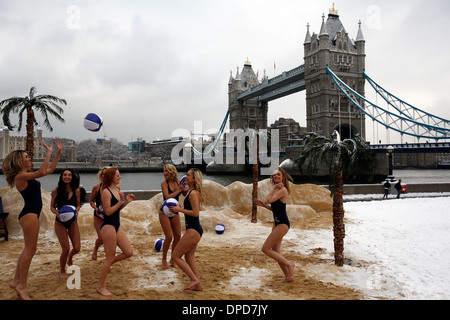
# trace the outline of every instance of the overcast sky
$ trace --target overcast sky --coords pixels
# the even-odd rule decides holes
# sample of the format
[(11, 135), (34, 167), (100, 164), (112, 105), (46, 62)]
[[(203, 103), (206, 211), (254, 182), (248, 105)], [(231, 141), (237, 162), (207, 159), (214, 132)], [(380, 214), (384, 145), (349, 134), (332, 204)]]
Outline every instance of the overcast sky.
[[(125, 1), (59, 0), (0, 0), (0, 100), (16, 96), (26, 96), (32, 86), (36, 86), (39, 94), (50, 94), (67, 100), (64, 115), (66, 122), (61, 124), (51, 117), (54, 132), (43, 131), (45, 135), (71, 138), (78, 141), (90, 138), (115, 138), (124, 143), (141, 138), (149, 142), (158, 138), (169, 138), (175, 134), (193, 130), (195, 121), (202, 121), (202, 130), (219, 128), (225, 116), (228, 106), (227, 86), (231, 70), (235, 76), (237, 66), (241, 71), (247, 56), (261, 79), (265, 69), (269, 77), (303, 64), (303, 44), (308, 22), (311, 32), (319, 33), (323, 12), (327, 16), (333, 1), (276, 0), (219, 1), (213, 0), (129, 0)], [(450, 120), (450, 69), (448, 59), (450, 46), (448, 42), (450, 1), (442, 0), (348, 1), (334, 1), (341, 20), (351, 38), (356, 38), (360, 19), (366, 42), (366, 72), (383, 87), (415, 106)], [(305, 93), (301, 92), (269, 103), (269, 125), (280, 117), (291, 117), (306, 127)], [(88, 132), (82, 125), (84, 116), (91, 112), (99, 114), (104, 120), (104, 128), (98, 133)], [(371, 127), (368, 122), (367, 140), (373, 140)]]

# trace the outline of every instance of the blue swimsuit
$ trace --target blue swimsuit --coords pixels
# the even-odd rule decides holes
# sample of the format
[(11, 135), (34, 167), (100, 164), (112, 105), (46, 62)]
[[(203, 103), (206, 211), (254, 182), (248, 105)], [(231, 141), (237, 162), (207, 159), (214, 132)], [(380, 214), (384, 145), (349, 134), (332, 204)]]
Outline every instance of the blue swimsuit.
[[(101, 228), (106, 225), (110, 225), (114, 226), (117, 234), (117, 232), (120, 226), (120, 208), (110, 215), (105, 215), (103, 225), (102, 223)], [(111, 194), (111, 208), (119, 202), (109, 188), (107, 188), (108, 190)]]
[[(64, 205), (70, 205), (76, 208), (77, 206), (77, 199), (76, 194), (74, 191), (73, 194), (71, 198), (66, 200), (61, 206), (61, 207)], [(67, 229), (69, 229), (71, 225), (76, 219), (64, 222), (60, 221), (56, 216), (55, 222), (56, 221), (62, 224)], [(59, 210), (62, 208), (56, 208)]]
[[(203, 231), (203, 230), (200, 224), (199, 217), (193, 217), (185, 214), (185, 224), (186, 230), (188, 229), (192, 229), (196, 230), (202, 237)], [(192, 210), (192, 206), (189, 199), (192, 190), (191, 190), (184, 200), (184, 209), (188, 210)]]
[(25, 204), (18, 218), (20, 220), (25, 214), (32, 213), (37, 214), (39, 219), (42, 208), (41, 185), (39, 181), (34, 179), (35, 180), (29, 180), (27, 186), (24, 190), (20, 192), (24, 200)]
[(275, 226), (279, 225), (280, 224), (284, 224), (288, 226), (288, 228), (290, 228), (290, 224), (286, 211), (286, 204), (284, 203), (279, 199), (278, 200), (272, 203), (271, 207), (273, 214)]
[[(168, 193), (171, 194), (173, 192), (170, 188), (169, 182), (166, 180), (167, 185), (168, 189)], [(179, 200), (180, 193), (179, 195), (178, 193), (178, 195), (173, 198), (176, 199), (178, 202)], [(163, 207), (164, 203), (160, 208), (160, 211), (163, 211)], [(168, 200), (164, 197), (164, 193), (163, 195), (163, 199), (166, 200)], [(170, 217), (168, 218), (171, 219), (174, 217), (174, 216)]]

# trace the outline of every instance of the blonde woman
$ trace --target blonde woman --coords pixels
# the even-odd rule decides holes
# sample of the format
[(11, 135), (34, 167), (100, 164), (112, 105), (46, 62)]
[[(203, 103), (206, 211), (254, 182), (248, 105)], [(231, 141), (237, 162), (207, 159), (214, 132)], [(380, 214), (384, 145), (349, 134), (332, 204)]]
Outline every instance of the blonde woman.
[(22, 196), (25, 204), (19, 216), (19, 223), (23, 230), (24, 242), (25, 246), (21, 254), (18, 258), (14, 280), (8, 284), (13, 289), (15, 289), (19, 297), (23, 300), (30, 300), (27, 285), (28, 274), (30, 265), (36, 251), (40, 226), (39, 219), (42, 208), (42, 199), (40, 182), (36, 179), (47, 175), (53, 173), (56, 167), (63, 149), (64, 145), (56, 141), (57, 152), (54, 158), (50, 165), (50, 160), (53, 148), (53, 145), (48, 146), (43, 142), (40, 143), (47, 151), (46, 157), (38, 171), (29, 171), (32, 165), (31, 159), (25, 151), (21, 150), (14, 151), (7, 155), (3, 162), (2, 168), (8, 184), (11, 188), (15, 186)]
[(271, 258), (277, 261), (285, 276), (284, 282), (289, 282), (293, 281), (293, 277), (295, 264), (287, 259), (280, 253), (281, 245), (284, 236), (286, 235), (290, 228), (290, 223), (286, 211), (286, 203), (288, 202), (290, 193), (288, 180), (293, 180), (281, 167), (275, 171), (271, 177), (271, 181), (273, 186), (266, 198), (264, 203), (260, 200), (256, 200), (256, 204), (272, 211), (274, 218), (274, 225), (272, 231), (263, 245), (262, 252)]
[[(196, 169), (192, 169), (187, 172), (186, 179), (186, 183), (189, 187), (184, 202), (184, 208), (177, 206), (170, 208), (174, 212), (183, 212), (185, 215), (185, 221), (186, 231), (177, 245), (172, 255), (174, 261), (179, 268), (190, 278), (191, 282), (184, 290), (189, 290), (202, 291), (203, 289), (201, 284), (199, 271), (195, 262), (195, 254), (197, 245), (201, 239), (203, 232), (199, 219), (200, 207), (202, 200), (202, 174), (200, 170)], [(185, 260), (181, 257), (184, 256)]]
[(100, 230), (104, 220), (104, 213), (103, 208), (101, 205), (101, 190), (104, 172), (110, 167), (102, 167), (97, 174), (98, 180), (99, 178), (99, 183), (93, 186), (91, 193), (90, 200), (90, 204), (94, 211), (94, 227), (97, 233), (97, 237), (91, 257), (92, 260), (97, 260), (97, 255), (98, 249), (103, 243), (103, 239), (102, 239)]
[[(167, 253), (171, 243), (172, 243), (172, 252), (173, 252), (181, 237), (181, 224), (179, 214), (172, 217), (166, 216), (160, 208), (159, 213), (159, 220), (164, 232), (165, 237), (162, 250), (163, 251), (162, 260), (162, 266), (164, 270), (169, 268), (167, 261)], [(171, 198), (178, 200), (181, 193), (186, 194), (184, 190), (184, 186), (181, 186), (178, 179), (178, 173), (174, 165), (169, 164), (164, 166), (163, 173), (164, 179), (161, 183), (161, 188), (164, 200)], [(170, 262), (174, 267), (175, 265), (172, 258)]]

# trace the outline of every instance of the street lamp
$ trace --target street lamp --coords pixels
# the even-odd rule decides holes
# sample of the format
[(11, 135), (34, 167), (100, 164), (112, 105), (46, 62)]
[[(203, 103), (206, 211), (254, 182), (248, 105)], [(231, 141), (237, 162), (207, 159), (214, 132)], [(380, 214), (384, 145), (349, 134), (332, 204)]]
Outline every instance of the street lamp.
[(393, 175), (393, 159), (394, 147), (391, 145), (390, 145), (386, 148), (387, 154), (388, 152), (389, 162), (389, 170), (388, 179), (390, 179), (392, 181), (396, 180), (395, 179), (395, 177)]

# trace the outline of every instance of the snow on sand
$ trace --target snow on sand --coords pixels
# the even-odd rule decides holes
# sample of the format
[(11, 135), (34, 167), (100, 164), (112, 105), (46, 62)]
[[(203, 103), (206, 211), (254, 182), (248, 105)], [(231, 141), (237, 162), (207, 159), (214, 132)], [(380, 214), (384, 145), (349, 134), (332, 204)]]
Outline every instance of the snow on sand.
[[(351, 264), (339, 269), (325, 265), (310, 265), (307, 272), (324, 281), (356, 288), (364, 293), (368, 299), (450, 299), (450, 231), (450, 198), (422, 198), (361, 202), (344, 203), (346, 222), (345, 256), (351, 260)], [(302, 236), (309, 243), (306, 247), (321, 247), (330, 252), (334, 251), (329, 240), (328, 229)]]

